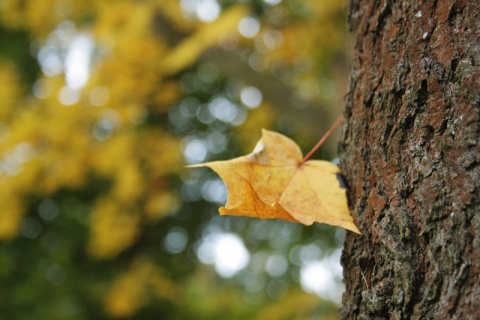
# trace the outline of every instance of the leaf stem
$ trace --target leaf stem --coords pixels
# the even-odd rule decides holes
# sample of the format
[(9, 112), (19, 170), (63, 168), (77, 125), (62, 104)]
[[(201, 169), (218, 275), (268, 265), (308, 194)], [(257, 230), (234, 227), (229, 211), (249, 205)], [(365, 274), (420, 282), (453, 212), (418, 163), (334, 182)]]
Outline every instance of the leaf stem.
[(345, 118), (341, 115), (317, 143), (303, 159), (301, 163), (299, 164), (302, 164), (306, 162), (320, 147), (323, 143), (330, 135), (340, 124), (343, 120)]

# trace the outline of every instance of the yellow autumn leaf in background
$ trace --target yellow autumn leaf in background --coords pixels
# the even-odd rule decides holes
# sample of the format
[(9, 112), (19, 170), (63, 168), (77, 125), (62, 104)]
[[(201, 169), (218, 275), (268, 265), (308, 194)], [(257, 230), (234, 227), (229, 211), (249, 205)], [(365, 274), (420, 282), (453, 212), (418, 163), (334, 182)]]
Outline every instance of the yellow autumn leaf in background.
[(314, 222), (324, 223), (345, 228), (354, 232), (360, 233), (353, 221), (348, 209), (345, 189), (341, 187), (337, 176), (339, 169), (331, 163), (326, 161), (313, 160), (302, 162), (302, 152), (296, 143), (283, 135), (263, 129), (262, 135), (253, 152), (247, 155), (227, 161), (218, 161), (189, 166), (194, 167), (208, 166), (223, 178), (229, 192), (226, 206), (219, 209), (220, 214), (244, 216), (263, 218), (278, 218), (310, 225)]
[(239, 21), (248, 14), (248, 9), (246, 6), (238, 5), (223, 13), (215, 22), (205, 25), (193, 35), (182, 42), (165, 57), (164, 57), (161, 65), (165, 76), (172, 75), (196, 61), (202, 52), (218, 43), (219, 38), (232, 31), (236, 28)]

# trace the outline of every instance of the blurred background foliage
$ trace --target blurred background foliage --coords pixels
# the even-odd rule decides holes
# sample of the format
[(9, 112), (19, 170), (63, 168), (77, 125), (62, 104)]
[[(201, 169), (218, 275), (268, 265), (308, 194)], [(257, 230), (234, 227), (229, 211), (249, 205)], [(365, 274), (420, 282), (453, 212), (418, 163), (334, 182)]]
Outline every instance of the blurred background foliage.
[[(290, 0), (136, 0), (101, 1), (97, 0), (0, 0), (0, 319), (100, 319), (109, 318), (170, 319), (335, 319), (342, 290), (339, 260), (344, 230), (322, 225), (305, 226), (284, 222), (218, 216), (217, 209), (226, 200), (226, 190), (216, 175), (207, 169), (185, 170), (185, 164), (235, 157), (250, 152), (264, 127), (290, 135), (307, 151), (341, 112), (349, 67), (349, 42), (345, 20), (345, 5), (342, 1)], [(336, 156), (334, 139), (315, 156), (331, 160)]]

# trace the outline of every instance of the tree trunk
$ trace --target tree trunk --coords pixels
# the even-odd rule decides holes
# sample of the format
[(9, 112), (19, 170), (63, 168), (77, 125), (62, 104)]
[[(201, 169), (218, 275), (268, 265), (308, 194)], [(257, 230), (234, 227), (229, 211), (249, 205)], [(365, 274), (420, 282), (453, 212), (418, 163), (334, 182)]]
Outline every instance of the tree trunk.
[(480, 150), (478, 142), (480, 132), (480, 2), (463, 0), (413, 1), (370, 0), (350, 0), (349, 23), (356, 37), (354, 64), (346, 103), (345, 124), (341, 146), (341, 168), (349, 186), (350, 210), (363, 235), (347, 234), (342, 261), (346, 286), (341, 313), (343, 319), (480, 319)]

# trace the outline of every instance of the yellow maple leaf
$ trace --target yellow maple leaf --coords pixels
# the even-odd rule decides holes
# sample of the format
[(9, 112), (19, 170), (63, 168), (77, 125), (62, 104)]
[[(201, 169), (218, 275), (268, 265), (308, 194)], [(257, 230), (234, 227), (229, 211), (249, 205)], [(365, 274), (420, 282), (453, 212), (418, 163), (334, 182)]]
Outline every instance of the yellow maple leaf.
[(262, 129), (262, 137), (251, 154), (226, 161), (217, 161), (194, 165), (188, 167), (211, 167), (222, 179), (228, 188), (228, 196), (226, 206), (219, 209), (220, 214), (265, 218), (278, 218), (310, 225), (314, 222), (318, 222), (342, 227), (357, 233), (361, 233), (354, 223), (347, 206), (346, 191), (341, 186), (337, 176), (339, 169), (330, 162), (317, 160), (302, 162), (302, 152), (296, 143), (285, 136), (278, 133)]

